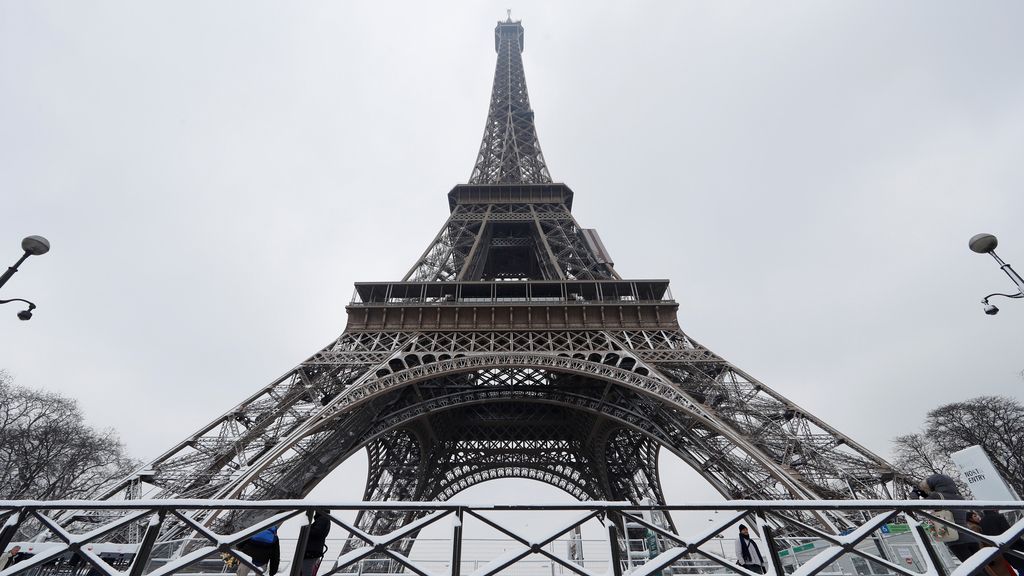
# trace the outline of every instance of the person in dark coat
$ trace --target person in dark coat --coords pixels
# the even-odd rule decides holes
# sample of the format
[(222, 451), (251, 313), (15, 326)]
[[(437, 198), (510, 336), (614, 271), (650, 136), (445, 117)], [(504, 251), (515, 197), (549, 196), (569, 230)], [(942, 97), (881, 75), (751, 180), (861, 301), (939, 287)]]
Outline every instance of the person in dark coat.
[[(989, 562), (985, 571), (988, 576), (1017, 576), (1015, 572), (1002, 554), (998, 555)], [(968, 512), (968, 528), (976, 533), (983, 533), (981, 525), (982, 519), (981, 515), (974, 511)], [(985, 547), (990, 545), (979, 540), (979, 547)]]
[(304, 554), (301, 571), (301, 576), (315, 576), (326, 550), (326, 540), (331, 528), (331, 522), (327, 513), (319, 510), (315, 514), (309, 532)]
[[(934, 474), (925, 479), (918, 488), (927, 495), (925, 499), (936, 500), (964, 500), (952, 478), (943, 474)], [(979, 549), (979, 543), (977, 539), (964, 531), (958, 530), (958, 540), (946, 543), (951, 553), (963, 562)], [(967, 527), (968, 510), (951, 510), (954, 522), (960, 526)]]
[[(981, 533), (993, 536), (1000, 535), (1010, 529), (1010, 525), (1007, 519), (999, 511), (990, 509), (983, 512), (980, 523), (981, 529)], [(1006, 553), (1004, 557), (1018, 574), (1024, 575), (1024, 559)], [(1019, 552), (1024, 554), (1024, 542), (1019, 538), (1012, 546), (1012, 550)]]
[[(280, 542), (277, 534), (278, 526), (272, 526), (267, 529), (254, 535), (239, 545), (238, 550), (251, 557), (252, 563), (261, 568), (269, 564), (268, 575), (273, 576), (278, 571), (280, 560)], [(251, 568), (240, 562), (235, 576), (247, 576)]]
[(20, 557), (21, 548), (19, 545), (15, 545), (1, 556), (0, 557), (0, 570), (2, 570), (6, 567), (15, 564), (22, 559)]

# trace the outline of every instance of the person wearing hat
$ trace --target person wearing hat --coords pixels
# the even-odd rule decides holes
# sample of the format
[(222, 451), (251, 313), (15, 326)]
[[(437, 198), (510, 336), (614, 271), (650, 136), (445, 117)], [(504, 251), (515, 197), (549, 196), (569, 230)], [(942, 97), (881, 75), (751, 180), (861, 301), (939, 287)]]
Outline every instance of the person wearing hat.
[(765, 561), (756, 544), (749, 536), (748, 528), (744, 525), (739, 525), (739, 537), (736, 541), (736, 555), (737, 563), (742, 567), (752, 572), (759, 574), (765, 574)]

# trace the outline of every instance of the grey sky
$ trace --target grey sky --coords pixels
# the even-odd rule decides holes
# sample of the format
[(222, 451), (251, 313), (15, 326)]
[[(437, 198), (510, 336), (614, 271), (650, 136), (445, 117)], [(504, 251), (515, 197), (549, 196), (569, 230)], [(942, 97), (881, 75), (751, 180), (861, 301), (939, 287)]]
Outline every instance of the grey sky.
[[(11, 304), (0, 311), (0, 363), (23, 385), (53, 389), (80, 399), (91, 422), (117, 427), (133, 455), (150, 459), (338, 336), (354, 281), (397, 279), (410, 267), (447, 216), (446, 191), (469, 177), (483, 127), (494, 64), (492, 28), (509, 5), (527, 29), (524, 58), (540, 139), (553, 177), (576, 190), (575, 215), (584, 226), (598, 228), (623, 277), (670, 278), (686, 333), (886, 457), (892, 436), (915, 430), (930, 407), (977, 394), (1020, 395), (1024, 365), (1024, 302), (1002, 302), (999, 317), (982, 315), (980, 297), (1011, 287), (991, 260), (967, 251), (967, 238), (983, 230), (999, 235), (1003, 257), (1024, 271), (1024, 67), (1023, 5), (1017, 2), (640, 2), (276, 3), (254, 2), (53, 2), (32, 0), (0, 3), (0, 265), (16, 259), (21, 236), (42, 233), (54, 243), (52, 253), (29, 261), (1, 295), (33, 299), (41, 306), (32, 322), (20, 323)], [(670, 500), (711, 495), (676, 463), (668, 462), (664, 479)], [(358, 498), (363, 478), (353, 463), (343, 495)]]

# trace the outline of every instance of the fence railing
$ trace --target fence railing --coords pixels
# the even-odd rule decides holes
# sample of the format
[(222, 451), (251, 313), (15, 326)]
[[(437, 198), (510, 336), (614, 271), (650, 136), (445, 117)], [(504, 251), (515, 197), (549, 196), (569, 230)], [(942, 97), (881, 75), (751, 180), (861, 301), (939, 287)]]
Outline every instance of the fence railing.
[[(931, 501), (734, 501), (658, 506), (597, 502), (545, 505), (488, 505), (424, 502), (339, 503), (302, 501), (144, 500), (136, 501), (0, 501), (0, 552), (20, 544), (24, 556), (0, 571), (0, 576), (29, 575), (161, 576), (178, 573), (223, 573), (235, 562), (260, 575), (270, 572), (239, 549), (240, 544), (274, 524), (298, 531), (295, 538), (282, 538), (282, 573), (301, 576), (310, 523), (316, 511), (327, 511), (335, 533), (317, 575), (412, 574), (419, 576), (490, 576), (501, 573), (510, 576), (665, 576), (677, 574), (758, 574), (730, 554), (737, 523), (749, 526), (771, 576), (834, 574), (929, 576), (966, 576), (985, 571), (992, 562), (1024, 561), (1020, 546), (1024, 518), (1018, 519), (1002, 534), (983, 534), (952, 522), (941, 510), (1003, 510), (1018, 518), (1024, 513), (1024, 502)], [(409, 522), (387, 534), (369, 534), (357, 528), (353, 518), (358, 513), (408, 512)], [(932, 534), (941, 526), (956, 529), (961, 539), (978, 544), (976, 552), (959, 564)], [(677, 520), (684, 513), (708, 516), (699, 527)], [(821, 518), (845, 519), (842, 526), (830, 525)], [(520, 525), (526, 517), (534, 526), (529, 531)], [(664, 519), (672, 514), (678, 534)], [(489, 538), (476, 537), (473, 531), (487, 531)], [(212, 528), (231, 524), (230, 532)]]

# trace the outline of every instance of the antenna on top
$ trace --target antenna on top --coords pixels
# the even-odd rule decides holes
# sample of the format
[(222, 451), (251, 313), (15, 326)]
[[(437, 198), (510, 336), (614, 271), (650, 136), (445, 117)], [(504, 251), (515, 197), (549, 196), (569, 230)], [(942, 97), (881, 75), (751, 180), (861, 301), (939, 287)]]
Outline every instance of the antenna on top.
[(507, 21), (509, 22), (513, 21), (511, 19), (511, 9), (507, 9)]

